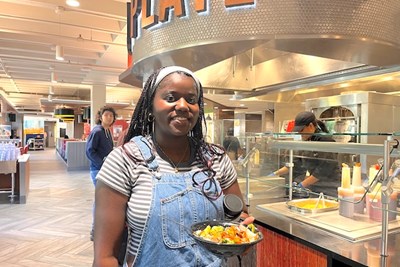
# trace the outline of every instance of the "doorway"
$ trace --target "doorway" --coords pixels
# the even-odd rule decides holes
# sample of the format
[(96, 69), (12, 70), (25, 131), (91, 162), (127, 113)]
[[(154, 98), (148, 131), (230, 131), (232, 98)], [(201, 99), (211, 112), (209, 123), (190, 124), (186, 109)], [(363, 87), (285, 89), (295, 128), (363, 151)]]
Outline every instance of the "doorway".
[(52, 121), (45, 121), (44, 128), (44, 132), (45, 132), (44, 136), (45, 142), (45, 147), (47, 147), (51, 148), (55, 147), (55, 137), (54, 133), (55, 125), (56, 123)]

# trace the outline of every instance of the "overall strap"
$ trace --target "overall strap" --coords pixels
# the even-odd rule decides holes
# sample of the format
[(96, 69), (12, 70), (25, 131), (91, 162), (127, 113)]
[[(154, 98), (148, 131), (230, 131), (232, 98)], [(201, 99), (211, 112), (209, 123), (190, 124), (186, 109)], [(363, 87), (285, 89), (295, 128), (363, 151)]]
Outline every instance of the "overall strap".
[(152, 150), (152, 146), (149, 142), (145, 137), (140, 135), (141, 136), (136, 136), (131, 139), (138, 147), (141, 153), (143, 158), (148, 165), (150, 169), (154, 171), (158, 169), (158, 164)]

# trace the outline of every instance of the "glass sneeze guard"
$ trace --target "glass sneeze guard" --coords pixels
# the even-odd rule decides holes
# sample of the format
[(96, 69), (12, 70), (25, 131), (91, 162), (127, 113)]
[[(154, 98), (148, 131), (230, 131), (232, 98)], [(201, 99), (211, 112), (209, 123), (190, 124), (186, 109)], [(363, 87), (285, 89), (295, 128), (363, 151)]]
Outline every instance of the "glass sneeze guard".
[[(244, 137), (247, 151), (252, 152), (247, 155), (245, 167), (240, 161), (235, 163), (240, 178), (246, 180), (246, 196), (253, 198), (273, 198), (284, 203), (293, 199), (304, 199), (319, 198), (324, 191), (324, 197), (339, 202), (339, 209), (326, 214), (320, 213), (309, 216), (320, 219), (324, 217), (330, 220), (329, 216), (337, 216), (344, 221), (351, 220), (364, 223), (360, 223), (362, 229), (349, 229), (355, 232), (363, 232), (371, 225), (388, 226), (382, 233), (391, 231), (390, 224), (396, 223), (398, 229), (397, 193), (400, 189), (397, 177), (399, 175), (400, 157), (396, 139), (400, 133), (368, 133), (348, 134), (344, 133), (326, 134), (316, 134), (321, 136), (344, 135), (359, 135), (356, 140), (370, 139), (376, 143), (355, 143), (333, 142), (299, 141), (299, 135), (290, 133), (269, 133), (265, 134), (255, 134)], [(319, 180), (315, 185), (302, 188), (297, 186), (307, 177), (312, 175)], [(288, 173), (277, 175), (272, 174), (284, 167), (288, 168)], [(351, 237), (355, 241), (362, 240), (364, 232), (359, 236)], [(325, 170), (317, 168), (325, 165)], [(318, 175), (328, 180), (318, 179)], [(329, 180), (333, 175), (335, 179)], [(348, 231), (346, 227), (343, 232)]]

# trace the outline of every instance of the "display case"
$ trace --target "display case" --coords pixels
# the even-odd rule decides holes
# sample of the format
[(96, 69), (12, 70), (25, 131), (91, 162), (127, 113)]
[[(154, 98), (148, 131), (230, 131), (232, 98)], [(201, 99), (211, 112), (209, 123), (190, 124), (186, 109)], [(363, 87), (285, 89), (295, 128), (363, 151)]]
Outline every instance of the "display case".
[[(383, 241), (381, 255), (386, 255), (385, 246), (388, 234), (400, 232), (400, 227), (397, 203), (397, 193), (400, 187), (397, 179), (400, 173), (400, 157), (397, 138), (397, 134), (369, 133), (367, 135), (375, 135), (383, 141), (379, 144), (297, 141), (299, 136), (288, 134), (259, 134), (246, 136), (247, 155), (244, 159), (234, 162), (239, 176), (239, 182), (244, 190), (247, 202), (255, 203), (258, 211), (285, 217), (322, 230), (353, 243), (379, 238)], [(325, 180), (319, 178), (320, 186), (297, 186), (307, 177), (312, 175), (316, 177), (323, 175)], [(318, 209), (327, 199), (338, 202), (337, 209)], [(308, 206), (292, 209), (289, 204), (307, 199)], [(274, 172), (284, 167), (289, 171), (284, 175), (275, 175)], [(309, 206), (310, 199), (314, 200), (315, 206)], [(313, 164), (305, 164), (310, 160)]]
[(29, 146), (29, 150), (44, 150), (45, 145), (44, 138), (44, 134), (26, 134), (26, 142)]
[(89, 170), (89, 161), (85, 154), (86, 148), (86, 141), (82, 141), (77, 139), (73, 139), (57, 138), (56, 147), (57, 154), (61, 157), (66, 164), (68, 171), (79, 170)]
[(43, 150), (44, 148), (44, 139), (40, 138), (33, 138), (35, 139), (31, 139), (31, 145), (29, 149), (32, 150)]

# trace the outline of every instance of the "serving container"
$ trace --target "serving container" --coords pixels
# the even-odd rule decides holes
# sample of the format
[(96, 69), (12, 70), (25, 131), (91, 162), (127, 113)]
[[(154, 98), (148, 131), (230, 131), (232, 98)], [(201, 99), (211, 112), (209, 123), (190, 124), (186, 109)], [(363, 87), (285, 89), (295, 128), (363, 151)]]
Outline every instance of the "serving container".
[(304, 213), (318, 213), (330, 211), (335, 210), (339, 208), (339, 203), (335, 201), (326, 199), (313, 198), (309, 198), (307, 199), (301, 199), (291, 200), (286, 202), (288, 208), (293, 211)]

